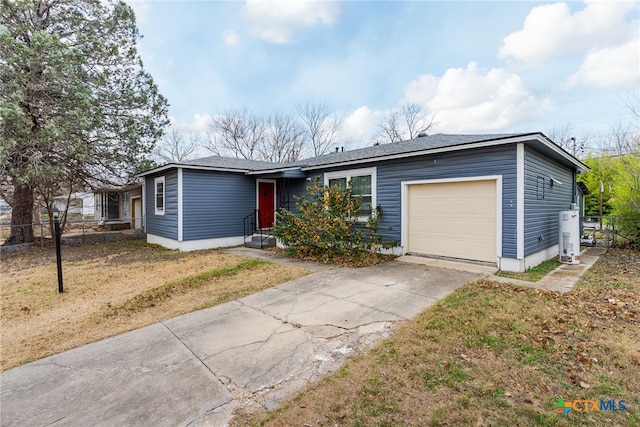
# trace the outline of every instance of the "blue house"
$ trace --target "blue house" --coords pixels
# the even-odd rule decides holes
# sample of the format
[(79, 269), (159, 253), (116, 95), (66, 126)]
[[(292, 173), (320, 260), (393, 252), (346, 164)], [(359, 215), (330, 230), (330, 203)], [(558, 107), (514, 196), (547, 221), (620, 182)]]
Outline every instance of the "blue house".
[(143, 210), (148, 242), (184, 251), (243, 244), (245, 235), (244, 220), (248, 218), (253, 228), (272, 228), (276, 209), (295, 209), (294, 195), (304, 195), (309, 181), (316, 179), (327, 185), (344, 185), (350, 181), (355, 192), (363, 197), (362, 217), (368, 215), (372, 206), (379, 206), (381, 213), (380, 230), (385, 230), (384, 240), (395, 240), (400, 245), (396, 253), (453, 258), (489, 263), (507, 271), (522, 271), (558, 254), (558, 212), (580, 203), (575, 177), (589, 168), (540, 133), (473, 135), (437, 134), (400, 142), (341, 152), (337, 152), (286, 164), (227, 158), (215, 156), (181, 163), (170, 163), (144, 173)]

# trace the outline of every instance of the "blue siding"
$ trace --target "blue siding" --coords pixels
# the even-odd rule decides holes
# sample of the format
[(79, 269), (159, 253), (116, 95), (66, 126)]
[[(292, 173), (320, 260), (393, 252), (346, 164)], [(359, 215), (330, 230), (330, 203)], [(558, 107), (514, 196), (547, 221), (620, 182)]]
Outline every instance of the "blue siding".
[(278, 209), (282, 208), (293, 212), (297, 212), (296, 207), (296, 202), (295, 195), (302, 195), (306, 193), (306, 187), (311, 183), (304, 178), (297, 178), (293, 179), (287, 178), (282, 179), (278, 179), (277, 182), (276, 194), (277, 198), (277, 205)]
[[(572, 170), (565, 167), (525, 146), (525, 222), (525, 256), (541, 251), (558, 243), (558, 232), (559, 227), (558, 212), (562, 210), (568, 210), (572, 202), (574, 181)], [(550, 183), (550, 177), (554, 178), (562, 184), (556, 184), (552, 187)], [(542, 197), (540, 185), (544, 185), (544, 199)]]
[[(377, 166), (377, 202), (382, 214), (380, 229), (386, 240), (395, 240), (400, 244), (401, 236), (401, 181), (407, 181), (454, 178), (493, 175), (503, 175), (503, 198), (502, 202), (503, 226), (503, 257), (516, 258), (516, 149), (515, 145), (509, 145), (451, 153), (447, 153), (356, 165), (349, 167), (329, 168), (318, 173)], [(392, 231), (386, 231), (387, 227), (392, 227)]]
[[(178, 206), (177, 199), (178, 187), (177, 170), (174, 169), (157, 174), (151, 175), (145, 177), (146, 195), (145, 205), (146, 221), (146, 232), (152, 234), (170, 239), (177, 240), (178, 236)], [(165, 195), (164, 199), (165, 207), (165, 215), (155, 215), (155, 178), (165, 176)]]
[(252, 177), (239, 173), (216, 172), (184, 169), (183, 174), (183, 241), (238, 236), (243, 235), (243, 218), (256, 208), (256, 180)]

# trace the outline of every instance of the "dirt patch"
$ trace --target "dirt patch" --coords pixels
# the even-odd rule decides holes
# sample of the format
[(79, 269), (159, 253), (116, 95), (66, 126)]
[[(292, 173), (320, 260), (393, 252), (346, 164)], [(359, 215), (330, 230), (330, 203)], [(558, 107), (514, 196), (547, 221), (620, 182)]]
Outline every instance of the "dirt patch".
[[(309, 426), (374, 425), (398, 426), (411, 425), (451, 426), (456, 425), (580, 426), (585, 425), (640, 426), (637, 406), (640, 401), (640, 252), (636, 250), (611, 250), (597, 262), (570, 293), (549, 292), (488, 281), (480, 281), (461, 288), (398, 329), (396, 334), (377, 347), (363, 354), (272, 412), (253, 415), (240, 411), (232, 425)], [(618, 410), (574, 411), (565, 416), (562, 409), (557, 409), (559, 397), (568, 402), (579, 400), (602, 401)]]
[(212, 250), (183, 253), (166, 249), (139, 241), (119, 242), (65, 246), (62, 250), (65, 293), (58, 295), (55, 251), (51, 248), (35, 248), (3, 255), (1, 270), (2, 282), (0, 294), (2, 299), (0, 368), (4, 370), (27, 362), (175, 316), (238, 298), (307, 274), (307, 270), (253, 260)]

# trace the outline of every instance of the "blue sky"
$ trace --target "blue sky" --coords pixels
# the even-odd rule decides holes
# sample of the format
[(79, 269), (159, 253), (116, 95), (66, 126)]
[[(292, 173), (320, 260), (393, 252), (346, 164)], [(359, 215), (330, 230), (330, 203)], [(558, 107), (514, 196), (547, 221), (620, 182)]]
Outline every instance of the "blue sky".
[(233, 109), (245, 108), (258, 114), (291, 113), (298, 102), (325, 103), (345, 117), (344, 142), (352, 148), (368, 145), (376, 131), (376, 123), (391, 109), (399, 109), (404, 102), (418, 103), (433, 114), (438, 125), (430, 132), (469, 133), (544, 131), (571, 125), (576, 137), (594, 140), (611, 134), (613, 126), (633, 121), (623, 99), (640, 90), (640, 7), (638, 2), (598, 1), (577, 2), (483, 1), (394, 1), (390, 2), (370, 1), (151, 1), (129, 0), (137, 15), (139, 29), (144, 37), (139, 44), (144, 64), (170, 103), (170, 114), (176, 126), (203, 131), (210, 116)]

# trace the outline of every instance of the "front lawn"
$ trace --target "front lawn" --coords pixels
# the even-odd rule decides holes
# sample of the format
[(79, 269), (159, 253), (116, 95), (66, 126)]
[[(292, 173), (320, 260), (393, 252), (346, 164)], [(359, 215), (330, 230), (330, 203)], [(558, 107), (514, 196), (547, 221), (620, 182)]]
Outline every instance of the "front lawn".
[(192, 311), (229, 301), (304, 275), (309, 272), (300, 268), (278, 265), (259, 260), (249, 259), (212, 250), (183, 253), (166, 249), (140, 241), (125, 241), (105, 243), (62, 246), (64, 293), (58, 295), (56, 261), (54, 248), (37, 248), (4, 254), (0, 271), (2, 283), (0, 293), (2, 304), (0, 319), (2, 325), (1, 332), (0, 371), (40, 358)]
[[(488, 281), (480, 281), (463, 287), (399, 328), (394, 336), (375, 348), (363, 354), (270, 413), (249, 415), (239, 412), (234, 425), (305, 426), (490, 426), (640, 426), (640, 251), (615, 249), (604, 255), (570, 293), (549, 292)], [(622, 409), (621, 399), (627, 410), (579, 412), (573, 409), (566, 416), (557, 408), (559, 398), (568, 403), (578, 400), (605, 401), (605, 408)], [(577, 409), (586, 407), (583, 403), (575, 405)]]

